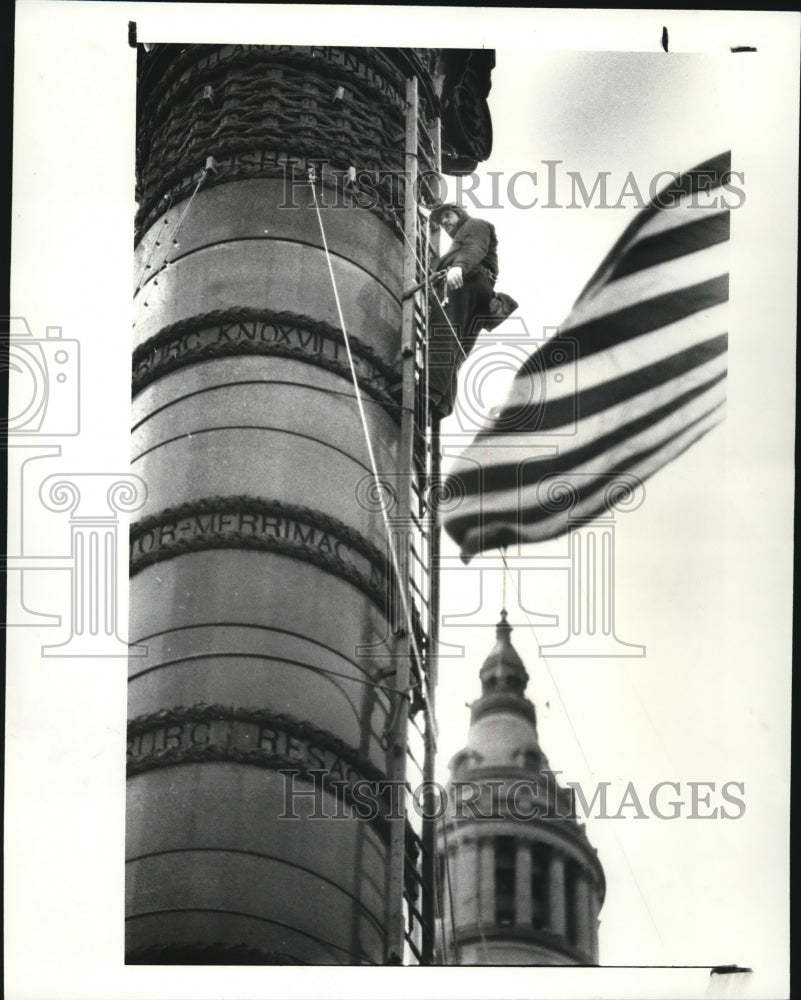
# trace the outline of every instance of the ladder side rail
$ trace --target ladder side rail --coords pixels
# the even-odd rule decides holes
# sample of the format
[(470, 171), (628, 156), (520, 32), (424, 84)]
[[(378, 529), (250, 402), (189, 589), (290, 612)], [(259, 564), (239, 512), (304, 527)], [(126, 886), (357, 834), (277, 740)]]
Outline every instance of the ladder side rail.
[[(436, 744), (432, 724), (435, 708), (440, 609), (439, 602), (439, 525), (437, 521), (437, 501), (440, 484), (440, 444), (439, 421), (431, 423), (429, 443), (430, 465), (428, 487), (424, 494), (425, 509), (422, 520), (428, 525), (429, 585), (426, 661), (426, 667), (429, 695), (428, 710), (432, 717), (426, 720), (424, 743), (423, 779), (428, 788), (434, 787)], [(422, 873), (425, 886), (423, 900), (423, 921), (429, 933), (423, 942), (423, 962), (433, 965), (435, 958), (436, 916), (436, 821), (424, 806), (422, 829)], [(432, 143), (437, 171), (441, 170), (440, 125), (437, 117), (429, 133)], [(433, 256), (439, 250), (438, 237), (433, 238), (427, 225), (424, 231), (425, 262), (428, 269)], [(426, 332), (429, 327), (429, 301), (427, 296), (424, 306), (426, 314)], [(428, 805), (436, 807), (440, 803), (428, 801)]]
[[(410, 297), (403, 300), (401, 341), (403, 406), (401, 416), (401, 426), (396, 516), (398, 527), (396, 537), (399, 573), (394, 588), (405, 587), (409, 568), (408, 545), (411, 499), (411, 490), (408, 480), (412, 473), (414, 438), (415, 363), (414, 352), (414, 298)], [(402, 964), (408, 941), (405, 926), (405, 895), (407, 803), (403, 794), (398, 794), (398, 807), (390, 823), (390, 868), (389, 875), (387, 960), (389, 964)], [(415, 626), (405, 621), (401, 609), (403, 604), (397, 592), (394, 596), (394, 629), (400, 640), (396, 646), (395, 686), (399, 700), (390, 750), (392, 780), (401, 783), (405, 781), (410, 678), (411, 674), (412, 638), (408, 631)], [(417, 79), (412, 76), (406, 84), (404, 229), (407, 239), (404, 250), (403, 287), (411, 287), (416, 281), (417, 261), (409, 245), (414, 246), (416, 238), (416, 214), (414, 195), (417, 172), (418, 120)]]

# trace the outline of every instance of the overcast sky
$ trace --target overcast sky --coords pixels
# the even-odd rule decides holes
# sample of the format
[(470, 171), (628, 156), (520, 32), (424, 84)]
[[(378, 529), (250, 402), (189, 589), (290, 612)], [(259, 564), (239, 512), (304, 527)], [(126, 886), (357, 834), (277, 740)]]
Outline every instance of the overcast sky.
[[(512, 582), (507, 578), (506, 602), (514, 628), (513, 639), (531, 674), (530, 695), (538, 707), (541, 742), (553, 767), (592, 792), (598, 781), (611, 782), (610, 801), (618, 802), (630, 781), (646, 807), (651, 788), (659, 781), (679, 781), (684, 808), (678, 821), (633, 819), (636, 809), (624, 811), (625, 819), (589, 821), (588, 832), (605, 866), (608, 887), (599, 942), (604, 964), (750, 964), (754, 946), (753, 901), (765, 888), (765, 873), (752, 854), (758, 819), (751, 765), (764, 751), (759, 724), (754, 730), (753, 663), (724, 654), (731, 625), (726, 576), (735, 573), (725, 512), (727, 501), (726, 430), (719, 428), (647, 483), (645, 502), (637, 512), (617, 515), (616, 576), (617, 635), (624, 641), (646, 645), (645, 658), (580, 660), (538, 656), (537, 641), (554, 644), (566, 636), (560, 627), (534, 629), (517, 604)], [(653, 177), (690, 168), (733, 146), (731, 77), (746, 56), (649, 53), (538, 53), (532, 58), (499, 48), (490, 99), (494, 128), (493, 156), (480, 167), (475, 191), (479, 204), (488, 206), (493, 183), (490, 171), (500, 171), (501, 209), (475, 208), (467, 195), (465, 205), (498, 228), (501, 288), (520, 302), (518, 316), (493, 334), (520, 335), (522, 320), (532, 337), (562, 321), (588, 278), (637, 210), (636, 190), (647, 202)], [(503, 596), (503, 573), (455, 568), (443, 576), (443, 614), (456, 615), (482, 603), (469, 628), (443, 627), (442, 640), (467, 647), (465, 658), (442, 658), (438, 698), (441, 739), (440, 776), (453, 752), (464, 743), (469, 713), (464, 704), (479, 694), (478, 668), (492, 645)], [(711, 805), (721, 805), (720, 789), (727, 781), (746, 782), (746, 815), (737, 822), (690, 820), (690, 781), (715, 782)], [(523, 576), (523, 601), (529, 611), (558, 614), (565, 623), (567, 574), (529, 572)], [(589, 192), (601, 170), (607, 172), (607, 204), (623, 207), (567, 209), (572, 193), (567, 171), (578, 172)], [(566, 551), (564, 540), (521, 550), (532, 567)], [(558, 208), (548, 208), (548, 169), (555, 171)], [(494, 381), (498, 402), (512, 367)], [(537, 171), (537, 186), (531, 178), (510, 179), (521, 171)], [(455, 415), (442, 426), (459, 431)], [(455, 554), (453, 543), (446, 539), (443, 554)], [(459, 192), (453, 179), (448, 194)]]

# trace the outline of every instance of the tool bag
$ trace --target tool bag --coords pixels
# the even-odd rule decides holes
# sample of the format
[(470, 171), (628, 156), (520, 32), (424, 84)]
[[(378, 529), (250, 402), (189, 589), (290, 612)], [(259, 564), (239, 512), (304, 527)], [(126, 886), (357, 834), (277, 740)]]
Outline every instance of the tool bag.
[(505, 293), (494, 291), (490, 303), (490, 316), (481, 319), (479, 329), (488, 331), (494, 329), (502, 323), (517, 308), (518, 304), (512, 297)]

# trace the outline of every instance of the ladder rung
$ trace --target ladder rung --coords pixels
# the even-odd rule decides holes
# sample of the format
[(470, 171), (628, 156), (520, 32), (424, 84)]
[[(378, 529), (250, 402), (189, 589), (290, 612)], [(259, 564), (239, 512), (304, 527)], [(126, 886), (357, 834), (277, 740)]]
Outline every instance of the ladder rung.
[(422, 490), (415, 498), (418, 502), (413, 513), (416, 519), (418, 537), (427, 540), (429, 536), (432, 523), (431, 512), (432, 508), (428, 498), (429, 490), (425, 484)]
[(417, 959), (418, 963), (422, 964), (422, 953), (413, 942), (410, 936), (406, 933), (405, 938), (407, 943), (409, 947)]
[[(417, 533), (418, 537), (422, 537), (422, 522), (420, 518), (411, 510), (410, 515), (412, 519), (418, 530)], [(416, 547), (414, 541), (412, 541), (411, 545), (416, 551)]]
[(414, 754), (407, 745), (406, 751), (407, 755), (415, 765), (422, 775), (424, 772), (424, 768), (416, 758)]
[(427, 570), (427, 565), (423, 558), (418, 554), (416, 550), (412, 550), (412, 555), (416, 562), (425, 570)]
[(416, 846), (414, 847), (415, 853), (413, 854), (410, 852), (408, 842), (407, 844), (407, 848), (404, 856), (407, 863), (407, 870), (410, 872), (420, 870), (422, 873), (422, 854), (421, 849)]
[[(426, 734), (420, 727), (415, 717), (410, 717), (410, 721), (421, 737), (425, 740), (426, 738)], [(427, 699), (423, 694), (423, 702), (427, 705)]]
[(417, 919), (417, 923), (422, 927), (425, 922), (421, 911), (417, 907), (411, 900), (407, 899), (407, 905), (409, 909)]
[(430, 519), (426, 516), (425, 487), (421, 490), (415, 489), (414, 492), (417, 503), (412, 505), (410, 512), (410, 516), (414, 518), (416, 540), (422, 537), (430, 523)]
[(422, 850), (422, 839), (415, 831), (413, 827), (407, 825), (406, 833), (407, 837), (407, 840), (411, 840), (413, 844), (419, 851)]
[(415, 880), (421, 887), (424, 887), (424, 884), (422, 875), (417, 869), (415, 865), (410, 865), (407, 869), (407, 874)]
[[(418, 564), (422, 567), (424, 572), (423, 575), (427, 579), (428, 577), (427, 570), (421, 554), (418, 550), (414, 542), (410, 542), (409, 549), (411, 555)], [(422, 577), (418, 578), (422, 580)]]

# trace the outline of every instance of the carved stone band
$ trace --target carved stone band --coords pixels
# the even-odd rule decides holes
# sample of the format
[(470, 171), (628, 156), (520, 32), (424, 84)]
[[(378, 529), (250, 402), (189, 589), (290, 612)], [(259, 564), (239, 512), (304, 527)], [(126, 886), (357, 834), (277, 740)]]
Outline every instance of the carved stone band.
[[(324, 73), (334, 79), (340, 78), (343, 83), (369, 87), (376, 100), (383, 100), (402, 113), (404, 97), (404, 77), (380, 50), (364, 50), (326, 46), (281, 45), (251, 45), (195, 46), (181, 58), (175, 59), (162, 73), (157, 106), (151, 110), (155, 114), (162, 115), (188, 92), (195, 92), (199, 81), (214, 80), (221, 76), (220, 69), (252, 62), (270, 67), (282, 63), (298, 66), (310, 72)], [(210, 101), (215, 99), (215, 95), (205, 98)], [(424, 71), (421, 64), (417, 71)]]
[[(325, 369), (352, 382), (343, 335), (340, 330), (325, 323), (292, 313), (239, 308), (200, 315), (168, 326), (136, 349), (133, 356), (133, 396), (151, 383), (177, 369), (219, 357), (242, 356), (279, 356), (303, 361)], [(391, 368), (370, 347), (351, 336), (349, 340), (360, 389), (384, 405), (397, 418), (398, 407), (387, 392), (388, 383), (397, 377)]]
[(372, 599), (384, 613), (387, 609), (390, 574), (387, 557), (367, 540), (341, 522), (314, 509), (246, 496), (210, 498), (167, 509), (132, 526), (130, 536), (130, 570), (133, 575), (151, 564), (191, 552), (222, 548), (270, 551), (306, 561), (348, 581)]
[(301, 781), (305, 780), (353, 805), (352, 787), (359, 782), (365, 799), (362, 815), (376, 824), (382, 833), (386, 833), (391, 800), (384, 785), (388, 779), (368, 759), (332, 734), (288, 715), (268, 710), (217, 705), (198, 705), (172, 709), (137, 717), (128, 726), (127, 770), (132, 775), (167, 766), (226, 761), (292, 773)]
[[(394, 71), (395, 81), (387, 79), (392, 67), (378, 50), (311, 49), (304, 52), (293, 46), (224, 46), (215, 53), (195, 50), (203, 61), (217, 60), (215, 65), (187, 67), (174, 87), (160, 87), (156, 106), (145, 95), (138, 128), (149, 136), (146, 143), (140, 140), (138, 175), (140, 183), (139, 231), (148, 227), (165, 195), (171, 202), (183, 195), (179, 185), (185, 175), (202, 167), (209, 155), (217, 160), (228, 155), (266, 149), (316, 155), (345, 168), (354, 162), (367, 169), (403, 168), (403, 146), (395, 137), (403, 135), (404, 75)], [(240, 175), (237, 168), (229, 164), (224, 178), (218, 170), (203, 178), (212, 184)], [(333, 102), (332, 97), (340, 79), (354, 98)], [(159, 120), (159, 126), (151, 129), (152, 118)], [(434, 159), (424, 165), (434, 169)], [(247, 173), (253, 177), (251, 159)]]

